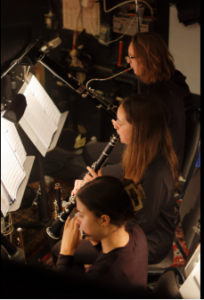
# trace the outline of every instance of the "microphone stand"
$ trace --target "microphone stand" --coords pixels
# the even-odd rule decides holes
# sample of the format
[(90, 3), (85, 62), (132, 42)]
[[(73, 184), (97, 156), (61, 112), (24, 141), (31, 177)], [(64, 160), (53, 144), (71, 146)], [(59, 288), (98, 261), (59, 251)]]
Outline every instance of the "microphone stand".
[(35, 46), (38, 41), (37, 39), (36, 41), (32, 43), (27, 47), (25, 51), (19, 58), (15, 60), (9, 68), (1, 75), (1, 79), (4, 78), (7, 73), (15, 67), (13, 66), (15, 66), (21, 62), (21, 61), (28, 52)]

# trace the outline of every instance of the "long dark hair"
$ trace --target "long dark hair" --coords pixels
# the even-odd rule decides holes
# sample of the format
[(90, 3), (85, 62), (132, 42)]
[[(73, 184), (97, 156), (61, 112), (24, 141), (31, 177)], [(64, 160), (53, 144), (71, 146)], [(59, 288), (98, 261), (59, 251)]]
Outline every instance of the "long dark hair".
[(169, 164), (174, 178), (176, 189), (178, 184), (178, 160), (173, 148), (171, 136), (169, 131), (164, 113), (161, 107), (155, 98), (150, 95), (131, 95), (133, 96), (126, 97), (121, 104), (125, 112), (127, 121), (132, 125), (131, 140), (123, 153), (122, 161), (125, 172), (125, 177), (133, 180), (135, 184), (139, 184), (149, 165), (153, 160), (157, 154), (161, 153), (165, 157)]
[(132, 40), (134, 51), (134, 55), (138, 61), (142, 68), (141, 69), (140, 80), (147, 84), (159, 82), (165, 80), (169, 80), (173, 75), (175, 71), (174, 61), (172, 56), (169, 51), (165, 43), (159, 35), (155, 33), (149, 32), (145, 32), (143, 33), (137, 33), (133, 36)]
[(115, 225), (118, 226), (124, 225), (126, 221), (131, 219), (135, 216), (134, 209), (132, 202), (129, 196), (123, 186), (122, 182), (118, 179), (114, 177), (110, 176), (101, 176), (88, 183), (82, 187), (80, 189), (77, 193), (76, 197), (91, 211), (92, 211), (97, 218), (101, 217), (104, 213), (110, 217), (110, 222)]

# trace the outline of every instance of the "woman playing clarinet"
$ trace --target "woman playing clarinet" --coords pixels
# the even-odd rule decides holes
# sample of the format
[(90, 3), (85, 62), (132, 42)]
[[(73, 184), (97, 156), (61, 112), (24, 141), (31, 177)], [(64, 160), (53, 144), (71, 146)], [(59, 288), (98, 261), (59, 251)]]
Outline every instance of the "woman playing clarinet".
[[(120, 137), (120, 142), (126, 145), (122, 157), (123, 177), (134, 180), (135, 185), (141, 184), (144, 190), (146, 198), (142, 203), (142, 207), (131, 221), (140, 225), (146, 235), (149, 249), (149, 263), (157, 263), (163, 260), (171, 249), (173, 241), (175, 228), (174, 223), (174, 194), (178, 184), (178, 161), (172, 145), (172, 141), (163, 110), (157, 101), (150, 95), (133, 95), (125, 99), (119, 107), (117, 113), (117, 120), (112, 120), (113, 125)], [(91, 168), (87, 167), (91, 175), (86, 175), (83, 182), (88, 182), (99, 176)], [(75, 184), (74, 194), (78, 189), (81, 181), (79, 179)]]

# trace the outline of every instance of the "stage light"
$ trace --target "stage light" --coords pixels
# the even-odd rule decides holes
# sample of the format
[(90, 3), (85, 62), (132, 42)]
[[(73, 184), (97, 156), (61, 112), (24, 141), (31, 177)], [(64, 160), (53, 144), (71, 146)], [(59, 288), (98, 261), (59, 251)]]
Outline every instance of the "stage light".
[(1, 116), (6, 119), (13, 123), (17, 124), (19, 122), (25, 111), (27, 104), (25, 96), (22, 94), (17, 94), (11, 102), (5, 103), (1, 103)]

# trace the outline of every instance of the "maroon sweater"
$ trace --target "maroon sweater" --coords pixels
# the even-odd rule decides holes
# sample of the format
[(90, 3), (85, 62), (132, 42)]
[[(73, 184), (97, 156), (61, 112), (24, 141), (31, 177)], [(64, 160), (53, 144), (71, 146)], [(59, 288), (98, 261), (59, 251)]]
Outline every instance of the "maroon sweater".
[[(135, 286), (146, 287), (147, 283), (148, 255), (148, 250), (146, 236), (138, 224), (132, 226), (128, 225), (126, 229), (130, 236), (128, 244), (124, 247), (117, 248), (113, 250), (108, 253), (103, 253), (101, 250), (97, 259), (92, 265), (86, 274), (88, 276), (95, 279), (98, 277), (105, 277), (109, 282)], [(58, 258), (57, 265), (57, 270), (61, 271), (70, 272), (71, 269), (80, 271), (84, 270), (78, 265), (74, 265), (74, 256), (66, 256), (60, 254)]]

